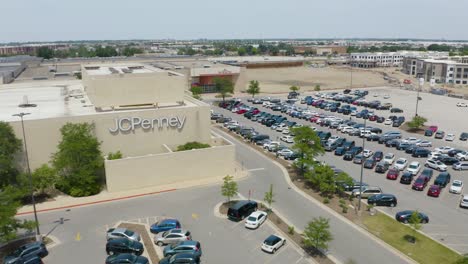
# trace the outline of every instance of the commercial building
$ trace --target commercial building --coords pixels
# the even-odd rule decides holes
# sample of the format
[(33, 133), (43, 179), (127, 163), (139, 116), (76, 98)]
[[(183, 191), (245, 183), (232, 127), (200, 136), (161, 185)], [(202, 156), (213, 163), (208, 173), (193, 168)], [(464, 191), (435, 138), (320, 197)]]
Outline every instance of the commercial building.
[(309, 53), (319, 55), (343, 54), (347, 54), (347, 47), (345, 46), (332, 45), (328, 46), (294, 46), (294, 53), (297, 54), (304, 54)]
[(365, 53), (351, 53), (349, 60), (350, 60), (349, 64), (353, 67), (365, 68), (386, 67), (402, 67), (404, 58), (409, 57), (423, 58), (444, 57), (448, 56), (448, 52), (430, 52), (408, 51), (400, 51), (398, 52), (381, 52), (371, 53), (373, 52)]
[(6, 56), (25, 54), (35, 54), (38, 48), (43, 47), (47, 47), (51, 49), (67, 48), (68, 46), (69, 45), (61, 44), (27, 44), (23, 45), (5, 46), (0, 46), (0, 55), (8, 55)]
[[(36, 168), (50, 161), (51, 154), (56, 152), (57, 146), (61, 139), (60, 128), (67, 123), (93, 123), (95, 135), (101, 143), (102, 153), (121, 151), (125, 157), (117, 160), (105, 160), (106, 182), (108, 191), (112, 192), (175, 183), (182, 181), (195, 181), (211, 178), (221, 178), (228, 174), (234, 174), (235, 158), (235, 148), (230, 142), (212, 133), (210, 126), (210, 106), (186, 94), (187, 78), (180, 73), (162, 70), (148, 65), (138, 64), (124, 65), (82, 65), (82, 80), (15, 84), (0, 86), (0, 120), (10, 122), (17, 136), (22, 139), (21, 122), (13, 114), (21, 112), (29, 112), (24, 122), (28, 146), (28, 150), (31, 167)], [(209, 148), (178, 152), (177, 146), (194, 141), (210, 144)]]
[(13, 82), (15, 78), (19, 76), (26, 68), (26, 64), (23, 62), (10, 62), (8, 63), (0, 63), (0, 85), (3, 84), (7, 84)]
[(235, 90), (243, 90), (246, 84), (245, 73), (245, 68), (243, 67), (232, 66), (219, 64), (215, 65), (206, 64), (202, 67), (190, 68), (191, 84), (193, 86), (198, 86), (202, 88), (202, 93), (212, 93), (216, 92), (214, 81), (215, 81), (215, 78), (226, 78), (230, 80), (233, 84)]
[(432, 81), (436, 83), (456, 84), (467, 85), (468, 83), (468, 57), (459, 57), (439, 58), (440, 59), (432, 58), (428, 59), (411, 57), (405, 58), (403, 64), (403, 72), (414, 77), (423, 78), (427, 81)]
[(225, 57), (221, 57), (211, 58), (207, 60), (214, 63), (220, 63), (233, 66), (244, 67), (248, 69), (253, 68), (271, 68), (290, 67), (303, 66), (305, 59), (301, 56), (237, 56), (229, 56)]

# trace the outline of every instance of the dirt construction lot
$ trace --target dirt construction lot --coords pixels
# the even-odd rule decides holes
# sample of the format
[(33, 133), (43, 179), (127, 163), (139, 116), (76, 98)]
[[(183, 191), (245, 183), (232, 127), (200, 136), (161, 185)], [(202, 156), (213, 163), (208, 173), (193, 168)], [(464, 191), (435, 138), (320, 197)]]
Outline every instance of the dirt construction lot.
[[(288, 92), (291, 85), (301, 86), (301, 91), (313, 91), (315, 85), (319, 84), (322, 90), (328, 89), (349, 88), (351, 81), (351, 73), (349, 68), (345, 67), (332, 67), (316, 68), (308, 66), (301, 67), (276, 68), (258, 69), (247, 69), (247, 83), (251, 80), (259, 80), (262, 93), (275, 93)], [(357, 69), (353, 69), (352, 74), (352, 83), (353, 87), (375, 87), (388, 85), (387, 81), (383, 79), (383, 75), (379, 72)]]

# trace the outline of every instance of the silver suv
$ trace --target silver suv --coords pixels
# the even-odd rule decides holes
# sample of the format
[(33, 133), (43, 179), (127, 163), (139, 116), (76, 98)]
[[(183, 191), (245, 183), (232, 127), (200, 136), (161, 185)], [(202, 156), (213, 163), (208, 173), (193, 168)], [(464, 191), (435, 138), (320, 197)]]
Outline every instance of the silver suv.
[(126, 228), (110, 228), (107, 232), (106, 239), (109, 240), (119, 238), (126, 238), (131, 240), (140, 241), (141, 239), (139, 234), (133, 231)]
[(363, 189), (361, 194), (361, 192), (360, 189), (356, 189), (352, 191), (352, 195), (356, 197), (362, 196), (360, 197), (364, 198), (367, 198), (373, 195), (380, 194), (382, 193), (382, 191), (380, 187), (364, 186), (361, 188)]
[(190, 231), (181, 229), (171, 229), (171, 230), (160, 233), (154, 237), (154, 243), (158, 245), (159, 246), (161, 246), (169, 244), (175, 244), (182, 241), (191, 240), (191, 235)]

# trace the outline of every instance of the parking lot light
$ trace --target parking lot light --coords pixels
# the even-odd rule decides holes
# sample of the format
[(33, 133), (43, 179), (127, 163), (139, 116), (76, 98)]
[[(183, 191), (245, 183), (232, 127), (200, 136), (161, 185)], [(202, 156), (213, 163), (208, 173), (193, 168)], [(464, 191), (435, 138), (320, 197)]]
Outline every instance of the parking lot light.
[[(360, 178), (360, 193), (358, 201), (358, 211), (361, 211), (361, 203), (363, 187), (362, 183), (363, 179), (363, 168), (365, 160), (365, 158), (363, 154), (362, 157), (361, 163)], [(363, 151), (364, 153), (365, 147), (365, 143), (366, 139), (363, 135), (363, 141), (362, 145)], [(364, 118), (364, 132), (366, 129), (366, 118)]]

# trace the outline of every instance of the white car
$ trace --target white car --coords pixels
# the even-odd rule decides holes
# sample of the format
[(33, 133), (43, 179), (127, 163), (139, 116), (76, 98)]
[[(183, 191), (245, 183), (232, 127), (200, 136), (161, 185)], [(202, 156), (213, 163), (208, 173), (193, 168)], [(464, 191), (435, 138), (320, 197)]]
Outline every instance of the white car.
[(452, 165), (452, 168), (455, 170), (468, 170), (468, 162), (464, 161), (462, 162), (458, 162)]
[(285, 135), (289, 135), (290, 133), (290, 132), (289, 128), (284, 128), (286, 129), (283, 129), (281, 133)]
[(412, 137), (408, 137), (410, 138), (407, 138), (401, 141), (404, 142), (411, 144), (417, 144), (422, 141), (421, 140), (421, 139), (416, 138)]
[(408, 163), (407, 159), (403, 158), (399, 158), (399, 160), (398, 158), (394, 165), (395, 168), (401, 171), (403, 171), (406, 167)]
[(450, 133), (446, 135), (445, 140), (446, 141), (453, 141), (455, 139), (455, 135)]
[(390, 97), (390, 95), (386, 94), (382, 97), (385, 99), (389, 99)]
[(280, 150), (277, 152), (279, 156), (283, 156), (283, 157), (287, 155), (292, 155), (293, 153), (293, 151), (287, 148), (283, 148), (285, 149)]
[(354, 110), (349, 114), (352, 116), (356, 116), (357, 112), (358, 111)]
[(285, 238), (275, 235), (271, 235), (265, 239), (261, 247), (261, 249), (269, 253), (275, 253), (278, 249), (284, 245), (285, 245), (286, 241)]
[(259, 227), (262, 223), (264, 223), (267, 217), (267, 213), (259, 210), (252, 213), (246, 218), (245, 223), (245, 227), (251, 229), (255, 229)]
[(393, 164), (395, 157), (396, 156), (392, 153), (388, 153), (384, 156), (383, 161), (384, 162), (391, 165), (392, 164)]
[(468, 151), (464, 151), (456, 154), (456, 158), (461, 161), (463, 161), (468, 160)]
[(464, 194), (466, 195), (463, 195), (461, 200), (460, 201), (460, 207), (463, 208), (468, 208), (468, 195)]
[(371, 150), (366, 149), (363, 151), (363, 155), (366, 159), (367, 158), (373, 155), (374, 152)]
[(415, 144), (418, 146), (421, 147), (432, 147), (432, 142), (427, 140), (423, 140)]
[(332, 143), (339, 139), (340, 137), (336, 135), (331, 136), (328, 140), (328, 142), (331, 142)]
[(384, 122), (385, 125), (392, 125), (393, 124), (393, 120), (388, 118), (388, 120), (387, 118)]
[(454, 150), (454, 148), (447, 146), (442, 146), (444, 147), (435, 148), (434, 150), (437, 152), (439, 152), (443, 154), (448, 154), (449, 151)]
[(354, 130), (354, 128), (352, 127), (348, 126), (342, 129), (343, 134), (344, 133), (348, 133)]
[(447, 170), (447, 166), (441, 162), (437, 160), (429, 159), (425, 161), (425, 167), (428, 167), (437, 170), (441, 171), (445, 171)]
[(288, 135), (284, 135), (286, 136), (283, 136), (279, 139), (287, 143), (293, 143), (293, 137)]
[(271, 151), (276, 148), (280, 146), (281, 143), (277, 141), (274, 141), (267, 143), (262, 146), (269, 151)]
[(449, 191), (450, 193), (459, 194), (462, 192), (463, 186), (463, 182), (460, 180), (454, 180), (452, 183), (452, 184), (449, 189)]
[(407, 171), (411, 173), (413, 175), (417, 175), (419, 172), (421, 168), (421, 166), (419, 162), (418, 161), (414, 161), (410, 163), (406, 170)]
[(467, 104), (463, 102), (459, 102), (459, 104), (458, 102), (456, 106), (459, 107), (468, 107), (468, 104)]
[(281, 132), (285, 129), (287, 129), (287, 125), (283, 123), (281, 124), (280, 124), (274, 128), (277, 132)]

